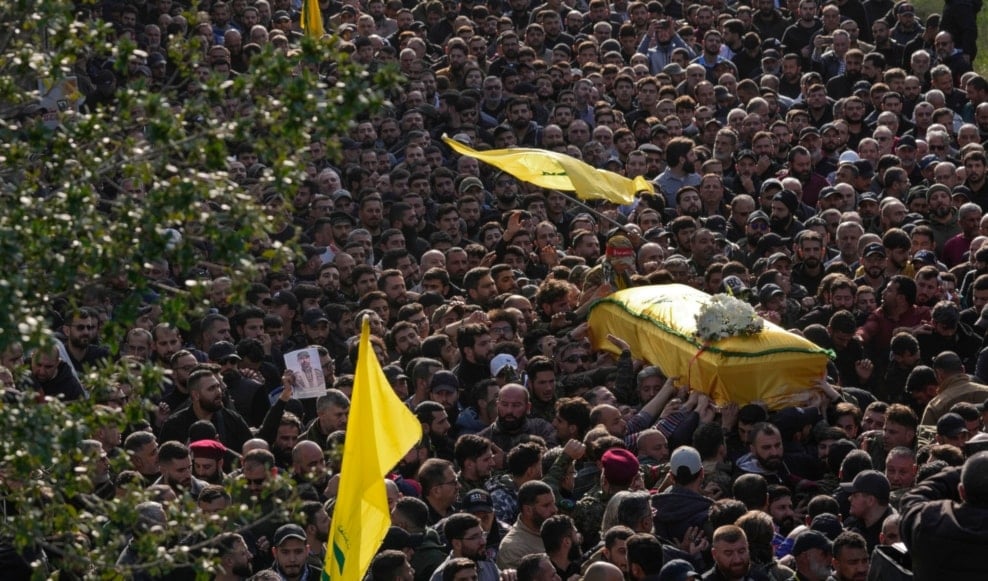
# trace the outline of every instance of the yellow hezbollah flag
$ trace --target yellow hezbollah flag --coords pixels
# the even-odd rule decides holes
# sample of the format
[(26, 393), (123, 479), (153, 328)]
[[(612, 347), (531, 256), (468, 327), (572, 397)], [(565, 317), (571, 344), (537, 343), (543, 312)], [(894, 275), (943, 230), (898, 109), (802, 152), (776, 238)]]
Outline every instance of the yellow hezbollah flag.
[(667, 376), (678, 376), (693, 389), (709, 396), (718, 404), (732, 402), (742, 405), (760, 401), (775, 409), (791, 406), (815, 405), (819, 395), (813, 383), (824, 376), (830, 352), (765, 320), (762, 332), (752, 336), (730, 337), (706, 344), (696, 337), (696, 316), (711, 296), (686, 285), (669, 284), (633, 288), (613, 293), (592, 306), (588, 319), (592, 344), (599, 349), (616, 353), (616, 348), (606, 339), (610, 333), (630, 343), (633, 355), (661, 368)]
[(578, 197), (585, 200), (602, 199), (623, 205), (632, 203), (637, 192), (642, 191), (654, 194), (654, 186), (642, 176), (631, 179), (609, 171), (598, 169), (568, 155), (552, 151), (530, 148), (517, 148), (483, 151), (474, 150), (444, 135), (443, 139), (446, 144), (459, 154), (472, 157), (496, 167), (521, 180), (548, 189), (575, 192)]
[(361, 581), (380, 545), (391, 523), (384, 481), (384, 477), (421, 438), (421, 425), (390, 387), (369, 341), (369, 319), (363, 319), (350, 413), (341, 470), (341, 477), (330, 530), (322, 579), (336, 581)]
[(303, 9), (301, 19), (301, 28), (308, 37), (321, 38), (324, 34), (323, 20), (318, 0), (303, 0)]

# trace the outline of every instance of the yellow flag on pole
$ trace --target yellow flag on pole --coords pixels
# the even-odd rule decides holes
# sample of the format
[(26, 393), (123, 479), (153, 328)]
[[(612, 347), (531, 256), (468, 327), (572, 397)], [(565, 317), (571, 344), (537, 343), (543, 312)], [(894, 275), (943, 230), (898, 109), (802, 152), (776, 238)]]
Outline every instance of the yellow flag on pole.
[(645, 178), (641, 176), (630, 179), (610, 171), (598, 169), (566, 154), (534, 148), (517, 148), (482, 151), (475, 150), (444, 135), (443, 139), (446, 144), (459, 154), (473, 157), (500, 169), (520, 180), (548, 189), (574, 192), (582, 200), (603, 199), (623, 205), (632, 203), (636, 194), (641, 191), (654, 194), (654, 186)]
[(324, 34), (324, 29), (321, 11), (318, 0), (303, 0), (303, 9), (301, 17), (301, 27), (306, 36), (317, 38), (321, 38)]
[(361, 581), (391, 524), (384, 479), (400, 460), (421, 438), (421, 425), (390, 387), (369, 340), (369, 321), (365, 317), (363, 321), (348, 425), (341, 468), (339, 490), (332, 518), (322, 579), (326, 581)]

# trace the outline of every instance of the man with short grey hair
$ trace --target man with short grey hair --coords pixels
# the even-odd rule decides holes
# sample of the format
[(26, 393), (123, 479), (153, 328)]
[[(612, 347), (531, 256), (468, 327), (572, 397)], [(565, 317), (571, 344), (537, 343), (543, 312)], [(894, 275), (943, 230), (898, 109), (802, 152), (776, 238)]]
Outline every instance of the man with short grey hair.
[(343, 392), (336, 389), (328, 389), (326, 393), (318, 398), (316, 404), (316, 410), (317, 416), (303, 433), (299, 436), (299, 440), (310, 440), (315, 442), (324, 450), (328, 450), (327, 443), (327, 437), (335, 431), (346, 429), (350, 407), (350, 400)]
[(983, 215), (983, 211), (979, 205), (971, 202), (966, 202), (958, 209), (957, 221), (962, 231), (947, 240), (941, 253), (941, 257), (947, 266), (951, 268), (965, 261), (965, 256), (969, 251), (973, 239), (978, 236), (981, 219)]

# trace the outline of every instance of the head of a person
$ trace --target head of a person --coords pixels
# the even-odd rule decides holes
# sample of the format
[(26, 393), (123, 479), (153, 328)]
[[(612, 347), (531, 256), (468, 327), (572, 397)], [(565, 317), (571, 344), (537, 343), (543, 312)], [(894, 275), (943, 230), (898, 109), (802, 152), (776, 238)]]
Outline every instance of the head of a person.
[(866, 539), (858, 533), (851, 531), (844, 531), (833, 541), (833, 554), (832, 567), (836, 574), (837, 578), (856, 581), (863, 581), (867, 579), (870, 563), (870, 558)]
[(647, 533), (636, 533), (627, 539), (628, 563), (630, 577), (634, 580), (640, 580), (652, 576), (657, 576), (662, 569), (664, 562), (662, 543), (654, 535)]
[(726, 525), (718, 528), (714, 531), (712, 539), (711, 554), (715, 562), (715, 566), (726, 579), (739, 579), (744, 577), (750, 569), (750, 561), (748, 541), (743, 529), (735, 525)]

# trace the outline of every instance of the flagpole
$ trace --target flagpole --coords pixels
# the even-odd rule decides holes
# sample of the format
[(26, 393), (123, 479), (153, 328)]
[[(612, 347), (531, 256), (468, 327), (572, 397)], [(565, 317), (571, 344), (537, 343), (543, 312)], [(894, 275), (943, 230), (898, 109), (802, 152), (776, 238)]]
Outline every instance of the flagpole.
[(567, 196), (572, 204), (573, 203), (598, 217), (603, 221), (606, 221), (614, 225), (623, 230), (624, 224), (623, 224), (589, 206), (574, 196)]

